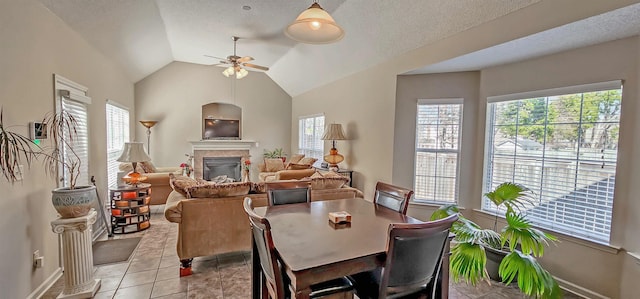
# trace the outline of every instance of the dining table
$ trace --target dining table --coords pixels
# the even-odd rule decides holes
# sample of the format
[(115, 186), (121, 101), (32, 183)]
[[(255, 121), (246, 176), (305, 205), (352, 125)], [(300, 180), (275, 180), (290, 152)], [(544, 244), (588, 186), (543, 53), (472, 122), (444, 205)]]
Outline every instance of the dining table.
[[(420, 223), (420, 220), (410, 217), (360, 198), (341, 199), (255, 208), (256, 213), (267, 218), (270, 223), (273, 240), (278, 258), (290, 282), (289, 287), (293, 298), (309, 298), (311, 291), (311, 285), (349, 275), (372, 270), (382, 266), (384, 262), (390, 223)], [(255, 242), (252, 248), (252, 297), (257, 299), (263, 297), (262, 282), (262, 272)], [(449, 237), (444, 251), (440, 276), (442, 298), (448, 298), (449, 276)], [(334, 223), (329, 220), (329, 212), (343, 212), (351, 214), (351, 221), (347, 223)]]

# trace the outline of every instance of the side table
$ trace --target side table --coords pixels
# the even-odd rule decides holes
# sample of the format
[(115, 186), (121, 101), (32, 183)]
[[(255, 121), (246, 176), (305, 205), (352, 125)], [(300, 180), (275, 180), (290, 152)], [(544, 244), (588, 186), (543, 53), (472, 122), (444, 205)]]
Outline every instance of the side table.
[(110, 188), (110, 195), (111, 225), (112, 233), (117, 234), (124, 234), (136, 232), (150, 228), (150, 209), (149, 205), (151, 198), (151, 184), (145, 183), (140, 183), (136, 185), (118, 186), (114, 186)]
[[(335, 172), (345, 177), (349, 178), (349, 183), (348, 181), (349, 187), (353, 187), (353, 172), (352, 170), (344, 169), (339, 169), (336, 171)], [(322, 173), (327, 173), (325, 172), (333, 171), (327, 168), (315, 167), (313, 167), (317, 170)]]

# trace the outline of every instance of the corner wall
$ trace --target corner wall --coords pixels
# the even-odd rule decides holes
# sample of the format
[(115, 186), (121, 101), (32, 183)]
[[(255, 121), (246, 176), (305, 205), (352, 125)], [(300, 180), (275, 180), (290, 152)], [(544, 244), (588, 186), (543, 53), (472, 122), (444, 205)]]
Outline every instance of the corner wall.
[[(95, 175), (101, 194), (106, 194), (106, 136), (105, 101), (110, 99), (133, 108), (133, 84), (127, 80), (122, 70), (83, 40), (80, 36), (38, 2), (33, 0), (0, 1), (0, 39), (2, 43), (2, 54), (0, 58), (0, 105), (3, 110), (4, 123), (17, 132), (28, 136), (28, 122), (41, 120), (46, 112), (54, 110), (53, 74), (56, 73), (87, 87), (93, 102), (89, 107), (90, 165), (90, 175)], [(0, 177), (0, 237), (2, 241), (0, 247), (3, 257), (0, 261), (0, 298), (24, 298), (40, 287), (44, 287), (43, 283), (59, 270), (58, 236), (52, 232), (50, 222), (58, 217), (51, 203), (51, 190), (56, 187), (55, 180), (46, 175), (40, 162), (36, 161), (24, 175), (24, 181), (11, 185)], [(44, 268), (32, 269), (32, 253), (37, 249), (44, 258)]]
[(253, 180), (257, 181), (257, 164), (263, 161), (263, 149), (272, 150), (276, 148), (286, 148), (290, 142), (291, 128), (291, 97), (262, 72), (251, 72), (244, 79), (226, 78), (221, 74), (222, 68), (179, 62), (173, 62), (135, 84), (136, 114), (131, 120), (136, 132), (135, 139), (147, 145), (146, 128), (139, 124), (139, 120), (155, 120), (159, 122), (151, 129), (151, 158), (155, 165), (163, 167), (177, 166), (186, 161), (185, 154), (192, 153), (190, 141), (198, 141), (202, 139), (202, 105), (216, 102), (233, 104), (242, 108), (242, 139), (258, 141), (258, 146), (250, 150), (253, 166), (250, 173)]

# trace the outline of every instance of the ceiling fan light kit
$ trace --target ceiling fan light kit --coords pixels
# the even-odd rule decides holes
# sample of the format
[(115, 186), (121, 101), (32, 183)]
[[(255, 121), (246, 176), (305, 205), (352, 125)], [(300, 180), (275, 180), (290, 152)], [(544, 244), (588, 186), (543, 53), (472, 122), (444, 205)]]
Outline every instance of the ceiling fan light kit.
[(315, 1), (312, 5), (298, 16), (295, 21), (286, 28), (285, 33), (288, 37), (299, 42), (311, 44), (324, 44), (336, 42), (340, 40), (344, 37), (344, 31), (326, 11)]

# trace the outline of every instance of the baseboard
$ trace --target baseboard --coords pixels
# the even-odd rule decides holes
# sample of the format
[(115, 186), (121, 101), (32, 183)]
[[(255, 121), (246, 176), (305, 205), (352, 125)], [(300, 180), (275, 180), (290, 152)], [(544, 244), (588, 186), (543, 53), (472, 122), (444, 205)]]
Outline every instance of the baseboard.
[(559, 285), (563, 290), (584, 298), (593, 299), (609, 299), (611, 298), (590, 290), (583, 287), (567, 281), (554, 276)]
[(55, 282), (61, 277), (63, 273), (61, 267), (58, 267), (43, 283), (30, 294), (27, 297), (27, 299), (35, 299), (39, 298), (44, 295), (44, 294), (48, 289), (52, 287)]

